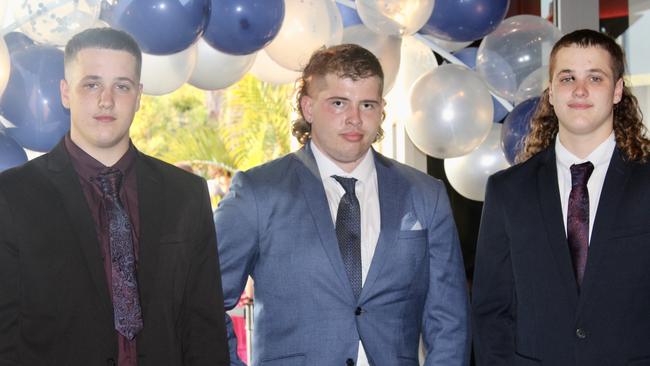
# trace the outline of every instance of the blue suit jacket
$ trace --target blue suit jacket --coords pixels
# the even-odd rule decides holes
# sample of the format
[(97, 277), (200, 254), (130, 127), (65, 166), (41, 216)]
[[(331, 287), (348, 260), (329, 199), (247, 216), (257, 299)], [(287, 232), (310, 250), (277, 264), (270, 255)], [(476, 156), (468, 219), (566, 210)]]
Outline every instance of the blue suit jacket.
[[(297, 152), (235, 176), (229, 193), (221, 202), (215, 214), (215, 218), (226, 309), (231, 309), (236, 305), (249, 273), (255, 281), (254, 365), (293, 365), (345, 365), (348, 358), (356, 361), (359, 341), (363, 342), (368, 358), (373, 365), (417, 365), (420, 333), (428, 351), (426, 365), (454, 366), (466, 364), (468, 360), (469, 338), (468, 306), (465, 277), (457, 234), (444, 187), (440, 182), (416, 170), (375, 153), (380, 205), (381, 229), (373, 259), (359, 299), (355, 299), (343, 265), (327, 200), (315, 160), (308, 145)], [(236, 357), (234, 335), (230, 326), (232, 364), (241, 364)], [(423, 230), (411, 230), (416, 219), (420, 222)]]

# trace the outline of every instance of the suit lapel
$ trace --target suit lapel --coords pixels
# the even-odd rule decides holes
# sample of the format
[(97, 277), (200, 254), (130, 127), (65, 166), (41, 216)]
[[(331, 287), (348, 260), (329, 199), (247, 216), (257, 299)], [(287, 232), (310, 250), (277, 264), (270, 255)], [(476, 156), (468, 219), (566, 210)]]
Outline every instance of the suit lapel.
[(372, 287), (376, 282), (386, 260), (390, 255), (390, 249), (394, 247), (396, 241), (400, 230), (401, 220), (404, 210), (405, 197), (410, 187), (406, 182), (402, 180), (390, 161), (373, 151), (375, 158), (375, 164), (377, 175), (379, 201), (380, 203), (380, 233), (373, 257), (360, 297), (360, 301), (364, 301), (370, 292), (371, 294)]
[(295, 173), (298, 177), (304, 197), (318, 232), (322, 246), (328, 257), (340, 282), (348, 294), (352, 302), (355, 301), (352, 289), (344, 267), (337, 241), (334, 224), (332, 221), (329, 207), (323, 185), (317, 165), (308, 143), (303, 148), (296, 152), (294, 156), (299, 160)]
[(49, 155), (48, 165), (49, 175), (53, 184), (59, 192), (62, 203), (69, 218), (69, 222), (78, 236), (78, 240), (87, 263), (88, 269), (103, 308), (112, 313), (112, 307), (103, 265), (103, 261), (95, 225), (79, 181), (78, 176), (71, 163), (62, 141), (52, 151)]
[(146, 312), (146, 308), (148, 303), (155, 279), (159, 247), (159, 241), (165, 207), (164, 192), (164, 181), (158, 170), (151, 165), (147, 157), (139, 153), (136, 163), (137, 187), (139, 205), (140, 225), (139, 251), (138, 274), (139, 290), (143, 305), (143, 312)]
[(569, 299), (574, 306), (577, 304), (578, 296), (578, 290), (565, 232), (558, 184), (556, 160), (553, 145), (544, 152), (545, 156), (541, 159), (538, 175), (537, 186), (539, 202), (542, 210), (543, 220), (548, 238), (548, 243), (555, 259), (562, 281), (565, 283)]

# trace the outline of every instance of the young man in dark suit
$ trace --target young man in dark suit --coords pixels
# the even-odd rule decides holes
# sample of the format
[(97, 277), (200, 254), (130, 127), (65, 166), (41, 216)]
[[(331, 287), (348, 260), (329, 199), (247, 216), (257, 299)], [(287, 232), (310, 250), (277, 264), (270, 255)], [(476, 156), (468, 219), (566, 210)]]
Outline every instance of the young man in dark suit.
[(140, 83), (141, 53), (135, 41), (126, 33), (108, 28), (84, 30), (70, 40), (65, 49), (65, 80), (61, 81), (62, 104), (71, 110), (71, 131), (51, 152), (0, 175), (0, 365), (79, 365), (159, 366), (196, 365), (225, 365), (229, 363), (225, 333), (223, 303), (215, 235), (206, 183), (196, 176), (140, 153), (130, 141), (129, 129), (139, 105), (142, 88)]

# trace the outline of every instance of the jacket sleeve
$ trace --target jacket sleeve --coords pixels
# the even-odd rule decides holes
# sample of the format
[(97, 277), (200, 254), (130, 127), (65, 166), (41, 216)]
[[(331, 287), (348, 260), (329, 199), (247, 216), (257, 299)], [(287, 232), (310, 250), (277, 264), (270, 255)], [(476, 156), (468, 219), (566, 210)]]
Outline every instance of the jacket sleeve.
[(224, 366), (229, 364), (228, 352), (226, 348), (226, 332), (224, 318), (222, 289), (216, 240), (208, 191), (204, 180), (200, 192), (200, 199), (201, 205), (197, 217), (198, 222), (197, 226), (196, 239), (194, 244), (184, 298), (182, 334), (184, 365), (193, 366), (215, 365)]
[[(219, 204), (214, 216), (221, 266), (221, 273), (224, 293), (225, 309), (230, 310), (236, 306), (245, 287), (248, 276), (252, 274), (258, 255), (259, 228), (258, 207), (251, 185), (246, 173), (239, 172), (233, 178), (229, 192)], [(230, 351), (231, 365), (245, 365), (237, 356), (237, 342), (230, 317), (226, 314), (227, 331)]]
[(493, 365), (512, 365), (515, 348), (514, 338), (515, 320), (515, 295), (513, 274), (511, 261), (509, 240), (506, 228), (505, 214), (498, 191), (498, 187), (492, 176), (488, 181), (485, 203), (483, 209), (476, 254), (476, 260), (473, 285), (473, 299), (472, 306), (474, 329), (474, 339), (475, 355), (478, 366)]
[(20, 279), (19, 272), (19, 252), (16, 243), (12, 243), (8, 235), (11, 225), (11, 217), (8, 205), (1, 191), (0, 194), (0, 366), (7, 366), (19, 365), (18, 355), (19, 319), (19, 285)]
[(425, 347), (427, 351), (425, 366), (459, 366), (468, 365), (470, 344), (469, 307), (467, 293), (467, 284), (457, 231), (444, 186), (437, 181), (434, 190), (433, 200), (425, 209), (429, 212), (430, 220), (427, 226), (429, 250), (429, 286), (424, 309), (422, 334)]

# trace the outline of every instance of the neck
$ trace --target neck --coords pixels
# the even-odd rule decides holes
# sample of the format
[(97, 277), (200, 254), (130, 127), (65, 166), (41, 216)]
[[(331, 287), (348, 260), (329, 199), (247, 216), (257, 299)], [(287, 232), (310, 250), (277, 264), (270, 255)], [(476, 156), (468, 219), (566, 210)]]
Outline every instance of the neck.
[(128, 150), (129, 146), (129, 142), (128, 140), (124, 143), (119, 144), (110, 148), (100, 148), (86, 145), (78, 143), (75, 139), (71, 137), (72, 141), (82, 150), (95, 159), (107, 167), (111, 167), (117, 163), (124, 155)]
[(612, 131), (610, 130), (606, 133), (596, 135), (592, 134), (586, 135), (577, 135), (563, 134), (561, 130), (558, 134), (558, 137), (563, 146), (570, 152), (581, 159), (585, 159), (599, 146), (609, 137)]

